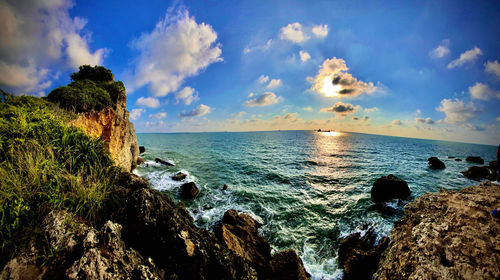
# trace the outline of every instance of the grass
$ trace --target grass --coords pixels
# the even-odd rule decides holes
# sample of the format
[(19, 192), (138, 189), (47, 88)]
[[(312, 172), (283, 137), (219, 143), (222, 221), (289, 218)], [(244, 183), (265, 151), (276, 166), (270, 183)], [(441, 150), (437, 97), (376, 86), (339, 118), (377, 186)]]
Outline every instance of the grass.
[(92, 223), (97, 221), (102, 210), (112, 198), (116, 188), (115, 181), (120, 171), (118, 167), (114, 166), (109, 154), (102, 141), (88, 136), (81, 130), (63, 125), (69, 119), (74, 118), (74, 114), (60, 108), (46, 100), (25, 96), (18, 97), (6, 96), (0, 105), (0, 266), (19, 251), (19, 243), (34, 233), (45, 215), (51, 210), (65, 210)]

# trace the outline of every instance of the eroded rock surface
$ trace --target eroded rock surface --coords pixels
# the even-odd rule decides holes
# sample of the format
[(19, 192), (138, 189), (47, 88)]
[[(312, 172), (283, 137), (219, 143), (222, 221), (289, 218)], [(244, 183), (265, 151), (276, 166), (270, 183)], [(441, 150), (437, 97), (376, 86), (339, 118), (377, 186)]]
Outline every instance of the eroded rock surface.
[(490, 213), (495, 207), (499, 207), (500, 197), (500, 186), (489, 183), (483, 183), (479, 186), (467, 187), (458, 192), (442, 190), (438, 193), (426, 194), (413, 202), (405, 206), (405, 217), (396, 223), (391, 235), (391, 239), (388, 249), (383, 252), (378, 271), (374, 275), (374, 279), (500, 279), (500, 220), (492, 217)]

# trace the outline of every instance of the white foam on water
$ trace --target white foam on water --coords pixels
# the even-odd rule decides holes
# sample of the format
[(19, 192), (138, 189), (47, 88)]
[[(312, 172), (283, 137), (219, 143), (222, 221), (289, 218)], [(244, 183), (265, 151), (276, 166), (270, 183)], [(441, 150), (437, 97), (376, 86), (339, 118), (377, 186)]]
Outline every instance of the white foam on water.
[(306, 242), (305, 242), (303, 246), (303, 252), (301, 256), (300, 256), (303, 262), (307, 272), (311, 273), (311, 280), (338, 280), (342, 279), (343, 275), (343, 270), (338, 267), (337, 261), (337, 257), (320, 260), (319, 262), (318, 257), (319, 257), (316, 250)]

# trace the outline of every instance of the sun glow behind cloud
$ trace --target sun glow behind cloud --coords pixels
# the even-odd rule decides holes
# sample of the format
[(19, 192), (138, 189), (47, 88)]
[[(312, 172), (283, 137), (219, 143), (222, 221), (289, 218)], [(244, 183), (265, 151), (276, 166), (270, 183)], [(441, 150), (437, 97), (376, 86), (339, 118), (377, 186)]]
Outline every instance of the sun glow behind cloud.
[(323, 85), (320, 91), (326, 96), (329, 97), (338, 96), (339, 91), (343, 90), (341, 89), (343, 88), (339, 85), (333, 85), (331, 77), (325, 77), (323, 83)]

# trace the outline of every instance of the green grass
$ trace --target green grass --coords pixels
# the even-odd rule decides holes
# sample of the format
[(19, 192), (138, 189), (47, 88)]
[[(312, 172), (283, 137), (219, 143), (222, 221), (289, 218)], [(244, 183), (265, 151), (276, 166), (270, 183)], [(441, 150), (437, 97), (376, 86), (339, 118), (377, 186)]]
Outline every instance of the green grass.
[(63, 125), (67, 120), (73, 118), (74, 114), (61, 109), (46, 100), (27, 96), (17, 97), (7, 96), (0, 105), (0, 265), (18, 252), (20, 241), (33, 233), (45, 215), (52, 210), (65, 210), (92, 223), (97, 221), (102, 210), (112, 198), (116, 188), (115, 181), (120, 169), (114, 165), (106, 148), (102, 141), (88, 136), (78, 129)]

